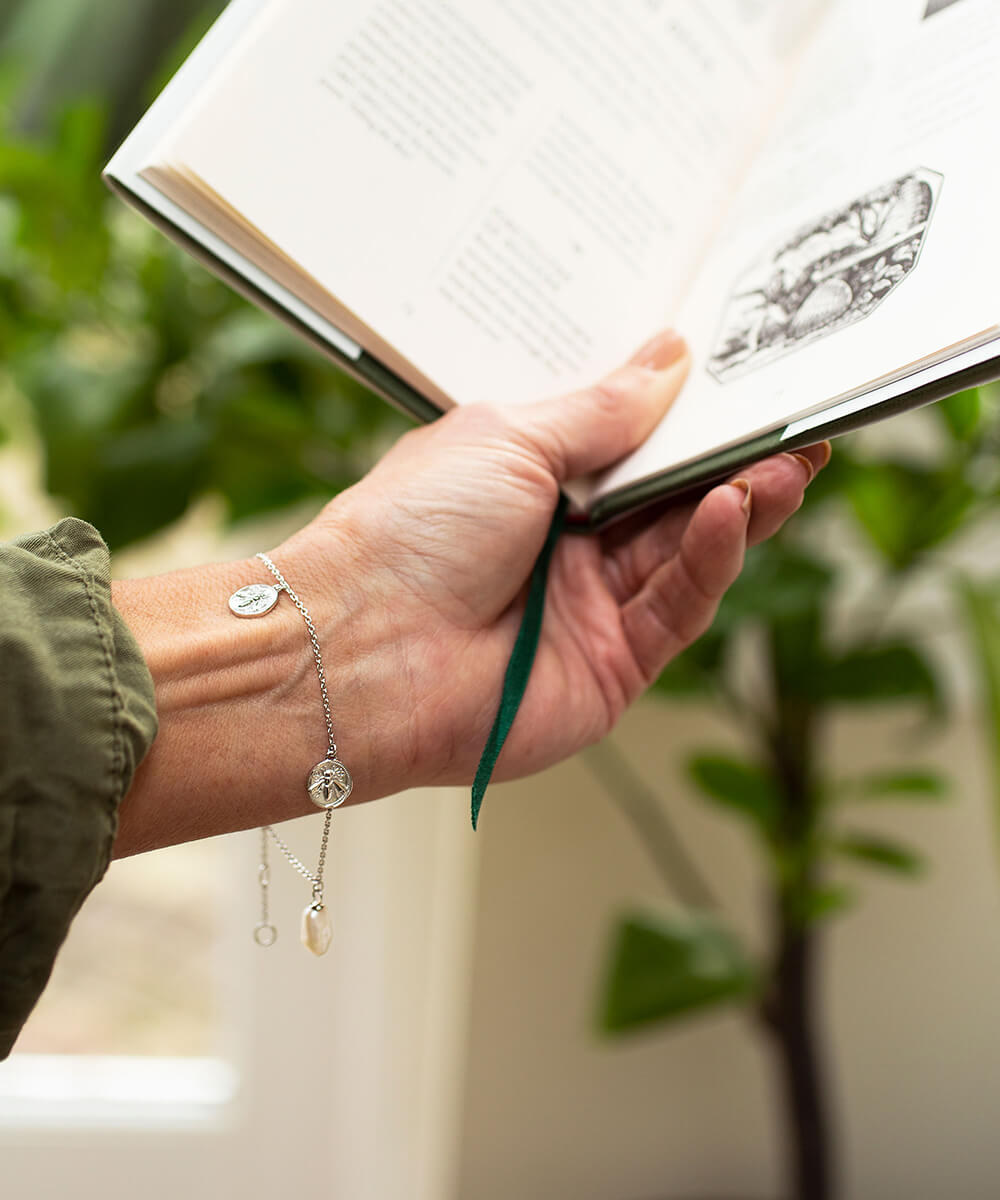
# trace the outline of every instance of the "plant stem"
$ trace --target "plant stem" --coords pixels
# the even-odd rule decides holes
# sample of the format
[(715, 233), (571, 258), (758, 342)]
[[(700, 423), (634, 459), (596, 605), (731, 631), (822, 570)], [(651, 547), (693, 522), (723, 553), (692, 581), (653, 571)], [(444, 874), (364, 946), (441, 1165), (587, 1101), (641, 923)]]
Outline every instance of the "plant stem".
[(658, 796), (649, 788), (610, 738), (587, 749), (582, 756), (588, 767), (632, 823), (642, 844), (649, 854), (668, 889), (684, 904), (693, 908), (718, 910), (720, 906), (711, 888), (689, 854), (666, 813)]
[(778, 1065), (789, 1144), (789, 1174), (795, 1200), (832, 1200), (836, 1193), (829, 1115), (818, 1045), (815, 1010), (815, 977), (817, 933), (789, 920), (780, 910), (778, 914), (778, 948), (773, 977), (773, 991), (761, 1014), (771, 1036)]
[(772, 774), (782, 797), (778, 843), (780, 868), (772, 899), (775, 951), (770, 990), (761, 1004), (760, 1015), (772, 1039), (778, 1065), (786, 1119), (789, 1180), (795, 1200), (834, 1200), (835, 1186), (831, 1123), (821, 1062), (816, 1004), (817, 925), (809, 920), (810, 901), (818, 881), (817, 830), (821, 820), (821, 799), (815, 780), (816, 712), (808, 699), (795, 684), (794, 670), (789, 670), (788, 647), (771, 638), (771, 666), (774, 678), (775, 722), (769, 747)]

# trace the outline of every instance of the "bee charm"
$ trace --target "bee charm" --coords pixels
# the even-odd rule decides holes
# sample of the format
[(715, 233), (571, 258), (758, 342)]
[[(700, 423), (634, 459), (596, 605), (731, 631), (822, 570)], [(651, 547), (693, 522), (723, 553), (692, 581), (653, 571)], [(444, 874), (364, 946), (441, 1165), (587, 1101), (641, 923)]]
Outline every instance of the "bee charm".
[(328, 758), (316, 765), (310, 773), (307, 784), (307, 789), (310, 799), (318, 808), (327, 809), (338, 807), (346, 801), (353, 788), (353, 780), (347, 768), (337, 758)]

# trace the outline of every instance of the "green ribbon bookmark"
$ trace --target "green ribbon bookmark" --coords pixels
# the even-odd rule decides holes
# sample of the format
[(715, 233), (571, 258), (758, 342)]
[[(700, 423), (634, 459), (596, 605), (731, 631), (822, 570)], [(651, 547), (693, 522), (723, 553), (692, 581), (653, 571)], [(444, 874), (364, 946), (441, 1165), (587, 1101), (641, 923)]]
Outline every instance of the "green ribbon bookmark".
[(526, 606), (505, 674), (499, 708), (479, 763), (472, 787), (471, 814), (473, 829), (477, 827), (483, 800), (497, 760), (520, 707), (532, 669), (542, 625), (549, 568), (552, 555), (564, 526), (568, 500), (561, 495), (544, 544), (533, 567)]

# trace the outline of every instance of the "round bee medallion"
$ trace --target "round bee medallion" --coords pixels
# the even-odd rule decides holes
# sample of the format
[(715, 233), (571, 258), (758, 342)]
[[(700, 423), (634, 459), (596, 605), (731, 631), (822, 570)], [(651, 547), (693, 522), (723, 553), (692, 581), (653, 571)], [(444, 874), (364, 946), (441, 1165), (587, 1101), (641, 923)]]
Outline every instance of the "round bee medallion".
[(268, 584), (250, 584), (242, 587), (232, 594), (229, 599), (229, 607), (234, 614), (241, 617), (254, 617), (262, 615), (270, 611), (277, 602), (280, 593), (278, 588)]
[(307, 789), (311, 800), (317, 807), (325, 809), (337, 807), (345, 802), (351, 793), (353, 786), (353, 781), (347, 768), (337, 759), (326, 759), (315, 766), (309, 775)]

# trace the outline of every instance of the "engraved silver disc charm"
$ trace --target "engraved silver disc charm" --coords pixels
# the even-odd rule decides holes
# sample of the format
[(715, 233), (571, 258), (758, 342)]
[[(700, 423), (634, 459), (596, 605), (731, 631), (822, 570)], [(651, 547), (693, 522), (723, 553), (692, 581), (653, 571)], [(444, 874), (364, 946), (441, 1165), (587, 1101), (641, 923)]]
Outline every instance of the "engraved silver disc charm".
[(269, 584), (254, 583), (243, 586), (229, 597), (229, 607), (234, 614), (241, 617), (254, 617), (263, 615), (271, 610), (277, 602), (280, 594), (280, 589)]
[(346, 801), (353, 789), (353, 781), (348, 769), (336, 758), (323, 760), (313, 768), (308, 778), (307, 789), (311, 800), (318, 808), (327, 809), (337, 807)]

